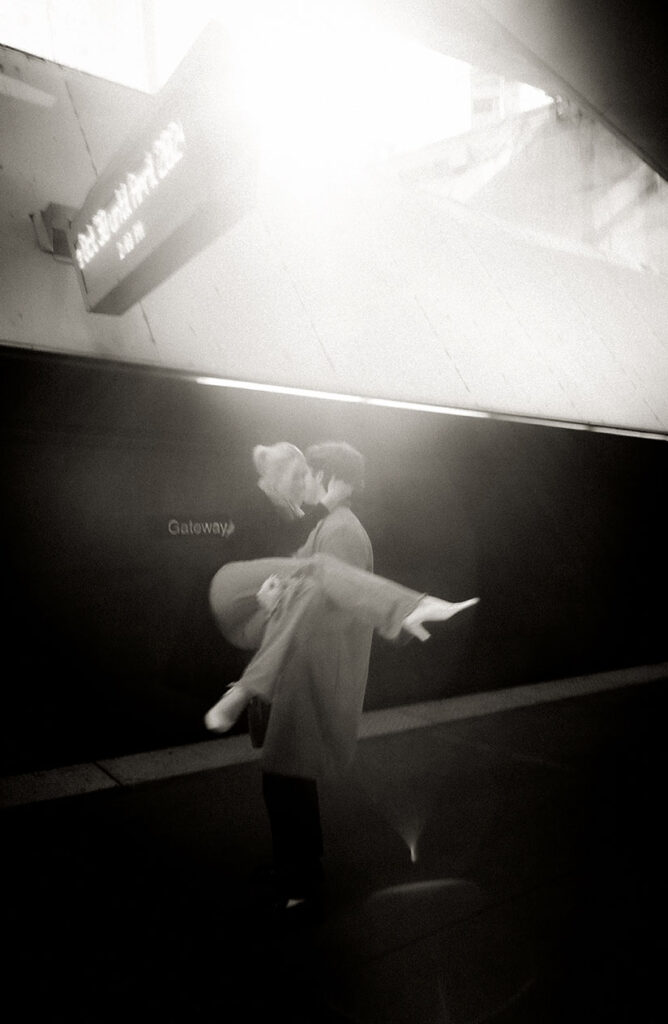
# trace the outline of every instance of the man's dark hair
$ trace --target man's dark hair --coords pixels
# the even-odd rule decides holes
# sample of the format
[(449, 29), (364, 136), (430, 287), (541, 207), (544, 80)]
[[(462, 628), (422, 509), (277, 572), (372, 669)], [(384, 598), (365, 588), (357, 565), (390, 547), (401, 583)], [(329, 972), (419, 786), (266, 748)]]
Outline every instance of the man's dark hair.
[(325, 488), (332, 477), (342, 480), (350, 485), (353, 489), (353, 494), (364, 489), (365, 461), (361, 453), (346, 442), (340, 442), (330, 441), (310, 446), (305, 453), (306, 459), (313, 473), (323, 472), (323, 481)]

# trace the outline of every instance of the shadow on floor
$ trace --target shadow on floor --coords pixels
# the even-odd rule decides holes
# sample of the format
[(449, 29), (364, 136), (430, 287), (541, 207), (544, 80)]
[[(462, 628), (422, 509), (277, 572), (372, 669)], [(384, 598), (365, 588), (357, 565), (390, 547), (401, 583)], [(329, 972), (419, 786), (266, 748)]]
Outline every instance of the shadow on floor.
[(327, 894), (324, 918), (318, 922), (274, 920), (258, 902), (255, 869), (270, 858), (257, 764), (243, 764), (183, 777), (5, 810), (5, 926), (12, 946), (5, 958), (7, 1003), (17, 1017), (72, 1024), (114, 1024), (128, 1018), (189, 1024), (285, 1021), (295, 1024), (540, 1024), (659, 1024), (657, 940), (665, 915), (661, 839), (662, 683), (372, 738), (361, 743), (353, 777), (322, 789)]

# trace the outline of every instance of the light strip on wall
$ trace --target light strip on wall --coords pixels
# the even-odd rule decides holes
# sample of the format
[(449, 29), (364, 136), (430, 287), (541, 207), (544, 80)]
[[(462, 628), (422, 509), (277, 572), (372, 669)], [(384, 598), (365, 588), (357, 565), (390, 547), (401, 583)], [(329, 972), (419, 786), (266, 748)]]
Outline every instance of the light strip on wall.
[(668, 434), (571, 421), (452, 407), (398, 400), (386, 399), (320, 391), (280, 385), (261, 384), (207, 376), (196, 376), (195, 382), (203, 385), (264, 392), (333, 401), (425, 412), (435, 414), (474, 418), (479, 418), (541, 426), (664, 441), (668, 441)]

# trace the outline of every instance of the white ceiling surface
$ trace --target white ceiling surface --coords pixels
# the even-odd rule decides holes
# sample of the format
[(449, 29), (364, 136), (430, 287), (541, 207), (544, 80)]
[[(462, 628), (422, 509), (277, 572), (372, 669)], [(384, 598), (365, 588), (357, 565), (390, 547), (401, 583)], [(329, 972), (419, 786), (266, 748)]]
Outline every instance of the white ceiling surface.
[[(149, 18), (153, 9), (160, 15), (159, 20), (175, 20), (174, 6), (170, 0), (81, 0), (0, 0), (0, 43), (62, 65), (91, 73), (105, 79), (139, 89), (147, 89), (151, 86), (147, 47)], [(196, 11), (202, 0), (191, 0), (185, 9), (191, 14), (181, 14), (179, 20), (184, 48), (181, 57), (191, 40), (182, 27), (190, 22), (197, 31)]]
[(87, 315), (73, 268), (38, 250), (30, 217), (51, 204), (79, 205), (94, 182), (96, 174), (115, 151), (129, 125), (145, 108), (147, 96), (97, 78), (58, 68), (48, 62), (0, 47), (0, 62), (5, 76), (0, 93), (0, 334), (5, 343), (26, 345), (39, 349), (151, 361), (157, 357), (139, 305), (122, 319)]
[[(487, 217), (475, 217), (455, 204), (369, 182), (330, 206), (328, 218), (314, 219), (304, 210), (281, 216), (266, 210), (250, 216), (211, 248), (208, 256), (180, 270), (178, 283), (164, 285), (143, 302), (160, 352), (170, 361), (182, 355), (179, 338), (188, 336), (191, 365), (236, 378), (475, 409), (657, 430), (668, 429), (668, 355), (653, 318), (668, 322), (668, 294), (656, 276), (613, 265), (594, 255), (536, 246)], [(187, 303), (187, 294), (202, 295), (202, 304)]]
[(667, 20), (664, 0), (409, 0), (357, 0), (365, 9), (408, 30), (431, 46), (480, 67), (494, 69), (505, 77), (529, 82), (553, 95), (567, 96), (626, 141), (647, 164), (668, 180), (668, 137), (664, 128), (668, 119), (668, 95), (666, 71)]
[[(302, 199), (287, 207), (265, 202), (121, 318), (85, 314), (73, 270), (36, 250), (28, 215), (54, 201), (77, 207), (141, 110), (147, 97), (104, 81), (5, 51), (12, 77), (54, 99), (40, 104), (0, 93), (0, 128), (11, 127), (12, 145), (3, 154), (0, 232), (4, 272), (0, 276), (0, 331), (8, 343), (138, 361), (242, 380), (528, 416), (602, 424), (644, 431), (668, 432), (668, 290), (663, 276), (607, 262), (592, 249), (535, 242), (528, 234), (446, 199), (372, 176), (340, 189), (323, 210)], [(19, 259), (22, 279), (7, 272), (7, 256)]]

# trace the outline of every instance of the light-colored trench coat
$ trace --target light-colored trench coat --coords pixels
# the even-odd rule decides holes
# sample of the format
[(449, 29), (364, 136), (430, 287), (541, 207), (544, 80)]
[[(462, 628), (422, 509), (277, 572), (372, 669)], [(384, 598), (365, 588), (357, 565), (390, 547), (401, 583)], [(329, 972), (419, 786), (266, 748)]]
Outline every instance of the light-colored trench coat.
[[(271, 713), (261, 758), (263, 770), (285, 774), (312, 777), (344, 771), (349, 766), (354, 754), (367, 683), (373, 628), (354, 613), (335, 606), (325, 596), (310, 605), (293, 639), (289, 655), (274, 690)], [(373, 572), (373, 554), (371, 542), (361, 523), (349, 507), (341, 506), (318, 523), (296, 556), (305, 558), (315, 554), (328, 554), (368, 572)]]

